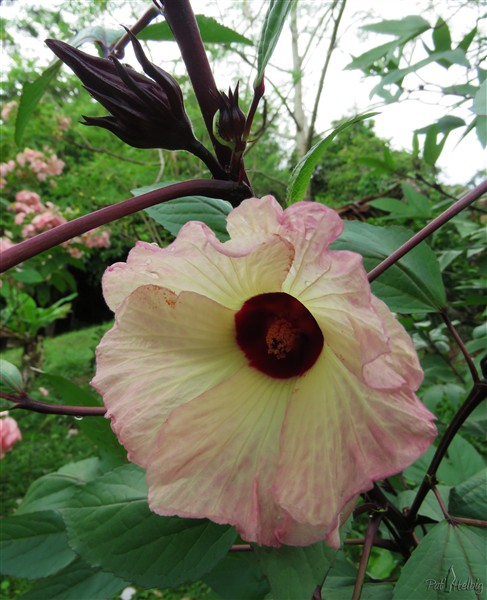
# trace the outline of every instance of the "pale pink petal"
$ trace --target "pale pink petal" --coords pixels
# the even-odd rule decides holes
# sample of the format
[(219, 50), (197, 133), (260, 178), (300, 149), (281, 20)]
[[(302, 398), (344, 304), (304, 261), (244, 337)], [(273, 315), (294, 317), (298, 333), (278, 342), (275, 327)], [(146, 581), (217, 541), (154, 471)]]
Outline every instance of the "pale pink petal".
[(171, 413), (166, 423), (162, 426), (152, 454), (147, 457), (147, 478), (149, 489), (149, 505), (154, 512), (164, 515), (177, 515), (196, 518), (205, 517), (219, 523), (229, 523), (236, 526), (243, 539), (265, 545), (276, 546), (280, 544), (275, 532), (284, 516), (273, 500), (271, 489), (278, 457), (280, 431), (287, 402), (292, 388), (287, 381), (277, 381), (245, 366), (234, 376)]
[(283, 290), (300, 300), (311, 312), (319, 324), (324, 336), (326, 345), (332, 349), (340, 360), (357, 376), (363, 376), (364, 366), (382, 355), (390, 352), (390, 340), (381, 315), (375, 310), (361, 256), (353, 252), (324, 250), (321, 254), (321, 258), (308, 263), (302, 263), (293, 280), (288, 277), (283, 285)]
[[(330, 536), (340, 523), (340, 513), (345, 505), (358, 494), (369, 489), (374, 481), (398, 472), (413, 462), (427, 450), (436, 435), (436, 429), (432, 422), (434, 418), (413, 393), (400, 390), (391, 393), (370, 389), (358, 379), (329, 351), (324, 351), (315, 366), (299, 380), (287, 409), (280, 441), (280, 458), (274, 491), (277, 502), (296, 520), (323, 529)], [(283, 530), (282, 539), (287, 539)]]
[(168, 290), (154, 286), (143, 286), (134, 291), (118, 310), (115, 326), (104, 337), (97, 350), (97, 372), (92, 384), (102, 396), (113, 428), (122, 443), (129, 451), (129, 460), (144, 465), (156, 446), (156, 439), (163, 422), (174, 407), (191, 400), (205, 390), (216, 385), (237, 371), (245, 362), (245, 358), (235, 345), (233, 312), (202, 296), (189, 292), (177, 296)]
[(261, 243), (269, 240), (275, 235), (279, 233), (284, 216), (284, 212), (282, 208), (272, 196), (265, 196), (261, 198), (252, 198), (248, 199), (242, 203), (227, 216), (227, 230), (231, 238), (230, 243), (231, 247), (246, 247), (250, 244)]
[(388, 336), (391, 349), (390, 353), (379, 356), (376, 360), (365, 365), (363, 372), (365, 382), (370, 386), (379, 389), (389, 390), (400, 387), (414, 391), (418, 389), (423, 379), (423, 372), (415, 349), (411, 339), (400, 323), (392, 314), (387, 305), (376, 297), (372, 296), (372, 304), (382, 320)]
[(176, 240), (164, 250), (154, 245), (139, 242), (129, 255), (127, 263), (116, 263), (106, 270), (103, 280), (104, 295), (108, 305), (114, 310), (124, 298), (140, 285), (154, 284), (166, 287), (177, 293), (182, 290), (191, 291), (204, 295), (227, 307), (238, 309), (246, 299), (258, 294), (279, 290), (291, 264), (293, 255), (292, 248), (286, 241), (276, 236), (269, 243), (255, 245), (242, 252), (236, 252), (217, 240), (211, 230), (202, 223), (192, 222), (182, 228)]

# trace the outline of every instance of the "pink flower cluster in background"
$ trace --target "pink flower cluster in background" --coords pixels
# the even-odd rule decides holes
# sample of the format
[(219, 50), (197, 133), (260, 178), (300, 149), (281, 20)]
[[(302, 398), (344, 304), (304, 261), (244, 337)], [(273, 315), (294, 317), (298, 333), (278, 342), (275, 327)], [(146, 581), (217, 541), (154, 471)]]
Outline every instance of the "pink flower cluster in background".
[(60, 175), (62, 173), (65, 163), (53, 153), (48, 155), (49, 149), (45, 147), (45, 152), (34, 150), (26, 147), (23, 152), (18, 153), (15, 159), (0, 164), (0, 189), (3, 189), (7, 183), (6, 176), (14, 170), (19, 177), (24, 176), (22, 169), (27, 169), (40, 181), (44, 182), (49, 177)]
[[(42, 203), (39, 194), (28, 190), (20, 190), (15, 196), (15, 200), (9, 209), (15, 213), (14, 221), (15, 225), (23, 225), (21, 232), (22, 238), (31, 238), (38, 234), (52, 229), (68, 221), (62, 214), (59, 208), (51, 202)], [(68, 253), (75, 258), (81, 258), (84, 253), (80, 245), (84, 246), (89, 249), (96, 248), (110, 248), (110, 234), (108, 230), (102, 231), (95, 229), (83, 234), (63, 244)], [(0, 238), (0, 251), (5, 250), (15, 244), (8, 237)]]
[(82, 249), (76, 246), (71, 246), (70, 243), (81, 244), (90, 249), (95, 248), (106, 248), (110, 247), (110, 235), (109, 231), (100, 231), (97, 229), (93, 229), (73, 239), (65, 245), (67, 252), (74, 258), (81, 258), (84, 253)]
[(16, 244), (9, 239), (10, 238), (5, 237), (0, 237), (0, 252), (2, 252), (14, 246)]
[(16, 158), (17, 162), (21, 167), (28, 166), (33, 173), (35, 173), (39, 181), (45, 181), (49, 175), (50, 176), (60, 175), (62, 173), (65, 163), (54, 154), (48, 157), (44, 153), (27, 148), (22, 152), (17, 154)]
[[(22, 436), (17, 423), (12, 417), (6, 416), (0, 419), (0, 459), (4, 458), (6, 452), (11, 450), (17, 441), (21, 440)], [(5, 412), (4, 413), (0, 413), (0, 415), (5, 415), (9, 413)]]
[(12, 112), (17, 106), (17, 102), (15, 101), (12, 101), (5, 103), (0, 113), (1, 119), (4, 121), (8, 120)]

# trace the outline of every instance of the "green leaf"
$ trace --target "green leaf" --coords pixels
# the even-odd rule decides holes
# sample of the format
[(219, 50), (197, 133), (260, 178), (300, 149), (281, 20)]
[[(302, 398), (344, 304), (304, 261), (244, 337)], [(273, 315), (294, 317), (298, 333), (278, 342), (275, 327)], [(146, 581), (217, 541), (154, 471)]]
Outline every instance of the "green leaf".
[[(252, 41), (239, 33), (219, 23), (212, 17), (201, 15), (196, 15), (196, 19), (201, 36), (204, 43), (226, 44), (237, 43), (247, 45), (253, 45)], [(174, 36), (167, 22), (159, 22), (146, 27), (136, 36), (140, 40), (174, 41)]]
[[(367, 583), (363, 586), (360, 598), (362, 600), (392, 600), (394, 588), (391, 584), (377, 583)], [(322, 593), (323, 600), (345, 600), (353, 597), (354, 586), (348, 586), (332, 589), (328, 589), (325, 584)]]
[(445, 458), (443, 459), (437, 472), (437, 477), (440, 483), (454, 486), (460, 484), (470, 477), (477, 474), (485, 465), (483, 458), (474, 447), (470, 443), (457, 434), (449, 447)]
[(336, 559), (336, 552), (322, 542), (306, 547), (296, 547), (282, 546), (278, 549), (254, 546), (254, 550), (264, 572), (269, 580), (273, 597), (283, 600), (301, 600), (305, 598), (312, 598), (316, 587), (321, 584)]
[(475, 96), (473, 106), (473, 110), (477, 115), (482, 116), (487, 116), (487, 80), (485, 80), (480, 87), (478, 91)]
[(420, 216), (424, 218), (430, 218), (432, 215), (432, 208), (430, 200), (410, 185), (404, 182), (401, 187), (402, 187), (403, 193), (406, 199), (409, 206), (413, 209), (417, 216)]
[(17, 511), (16, 515), (47, 510), (58, 510), (69, 505), (71, 499), (81, 487), (85, 485), (87, 481), (94, 479), (102, 474), (99, 458), (90, 458), (74, 463), (69, 463), (57, 471), (41, 477), (33, 482), (30, 486)]
[(387, 55), (388, 56), (392, 54), (394, 50), (403, 44), (405, 40), (399, 39), (381, 45), (371, 49), (353, 59), (344, 69), (350, 70), (359, 69), (364, 71), (378, 60)]
[(424, 18), (418, 15), (411, 15), (399, 20), (385, 20), (380, 22), (367, 25), (361, 27), (362, 30), (383, 34), (396, 35), (400, 37), (414, 35), (418, 35), (429, 29), (431, 26)]
[(430, 530), (417, 547), (403, 569), (395, 589), (394, 600), (416, 600), (420, 598), (424, 600), (443, 600), (448, 592), (449, 598), (456, 599), (481, 597), (474, 593), (472, 586), (477, 585), (477, 593), (479, 583), (483, 584), (485, 580), (485, 557), (486, 531), (480, 528), (461, 525), (452, 526), (446, 521), (442, 521)]
[(433, 52), (426, 58), (414, 64), (404, 68), (392, 70), (382, 77), (380, 82), (374, 87), (370, 93), (370, 98), (375, 94), (379, 94), (380, 90), (389, 85), (396, 84), (400, 86), (402, 81), (408, 74), (415, 73), (424, 67), (434, 62), (440, 63), (445, 60), (450, 64), (458, 64), (464, 66), (470, 66), (464, 52), (460, 49), (438, 52)]
[(24, 384), (22, 376), (18, 368), (14, 365), (4, 359), (0, 359), (0, 386), (7, 389), (8, 391), (12, 391), (18, 393), (22, 392), (24, 388)]
[(62, 64), (61, 61), (57, 61), (46, 69), (42, 75), (32, 82), (26, 82), (23, 87), (21, 98), (16, 119), (15, 130), (15, 141), (17, 145), (21, 144), (22, 138), (26, 127), (31, 115), (47, 88), (57, 75)]
[(254, 89), (258, 88), (262, 82), (265, 69), (273, 53), (281, 33), (284, 23), (293, 3), (293, 0), (270, 0), (259, 42), (258, 51), (257, 74), (253, 85)]
[[(422, 242), (387, 270), (372, 283), (372, 291), (387, 304), (392, 311), (402, 313), (424, 313), (438, 310), (446, 304), (446, 297), (439, 266), (435, 253), (423, 242)], [(364, 223), (346, 221), (343, 234), (331, 245), (331, 249), (340, 250), (352, 250), (361, 254), (364, 258), (364, 266), (368, 272), (413, 236), (412, 232), (400, 227), (383, 228)]]
[(432, 35), (434, 44), (436, 51), (442, 51), (451, 49), (451, 37), (450, 33), (449, 28), (446, 22), (440, 17), (436, 23), (433, 29)]
[(17, 281), (24, 283), (40, 283), (44, 281), (44, 277), (36, 270), (32, 268), (19, 268), (14, 270), (12, 274), (13, 278)]
[(455, 84), (450, 86), (446, 86), (442, 88), (442, 93), (446, 95), (449, 94), (453, 95), (457, 95), (469, 98), (474, 97), (478, 90), (478, 86), (470, 84)]
[[(109, 421), (102, 416), (91, 416), (80, 419), (79, 424), (80, 429), (94, 442), (99, 449), (104, 459), (109, 460), (112, 466), (117, 466), (126, 461), (127, 452), (118, 441), (110, 426)], [(51, 389), (56, 392), (61, 399), (63, 403), (70, 405), (85, 406), (98, 406), (103, 405), (100, 397), (84, 390), (67, 379), (61, 376), (45, 373), (42, 374)]]
[(443, 149), (444, 145), (446, 141), (446, 136), (444, 136), (441, 142), (437, 143), (438, 129), (436, 125), (430, 126), (426, 135), (423, 151), (423, 158), (426, 164), (433, 166), (435, 165)]
[(407, 203), (401, 201), (393, 198), (381, 198), (369, 202), (370, 205), (381, 210), (391, 213), (391, 218), (406, 218), (410, 219), (419, 218), (430, 218), (432, 215), (432, 208), (429, 199), (407, 184), (403, 184), (402, 187)]
[(91, 567), (82, 560), (78, 559), (56, 574), (41, 580), (28, 592), (22, 596), (22, 600), (107, 600), (128, 586), (128, 582), (113, 575)]
[(458, 48), (461, 48), (464, 52), (465, 50), (466, 53), (469, 48), (471, 43), (475, 37), (477, 33), (477, 27), (473, 27), (475, 28), (467, 34), (458, 45)]
[(0, 551), (2, 558), (0, 565), (1, 573), (13, 576), (30, 579), (34, 579), (47, 576), (60, 570), (74, 560), (75, 555), (68, 544), (64, 523), (60, 515), (52, 511), (45, 511), (3, 518), (0, 533)]
[(220, 561), (212, 571), (203, 576), (202, 580), (214, 590), (219, 596), (225, 600), (259, 600), (264, 598), (268, 593), (270, 589), (268, 580), (263, 573), (256, 556), (254, 552), (241, 552), (237, 553), (230, 553), (221, 561)]
[(484, 519), (487, 512), (487, 468), (483, 468), (482, 470), (451, 490), (448, 507), (448, 511), (452, 516), (476, 519)]
[(147, 504), (147, 490), (144, 471), (132, 464), (118, 468), (89, 483), (71, 500), (69, 508), (63, 510), (70, 542), (78, 554), (91, 565), (96, 566), (148, 588), (153, 587), (173, 587), (187, 581), (196, 580), (209, 571), (224, 557), (236, 537), (235, 529), (203, 520), (182, 519), (175, 517), (161, 517), (151, 512)]
[[(444, 519), (444, 515), (436, 497), (431, 489), (422, 503), (419, 511), (419, 515), (430, 518), (435, 521), (441, 521)], [(419, 488), (416, 488), (412, 490), (406, 490), (400, 493), (397, 498), (396, 505), (403, 510), (411, 507), (416, 496)], [(447, 504), (451, 488), (450, 486), (437, 485), (436, 488), (445, 504)]]
[(287, 190), (287, 203), (290, 204), (297, 202), (303, 199), (314, 171), (327, 147), (338, 134), (353, 125), (371, 117), (379, 113), (374, 112), (356, 117), (340, 125), (330, 134), (312, 147), (304, 157), (300, 161), (292, 171)]
[(378, 171), (388, 174), (394, 174), (394, 168), (393, 168), (385, 162), (378, 159), (365, 157), (360, 157), (355, 161), (359, 164), (370, 167)]
[[(144, 210), (150, 217), (163, 226), (174, 236), (178, 234), (182, 226), (190, 221), (199, 221), (204, 223), (213, 230), (220, 241), (225, 241), (229, 239), (228, 233), (226, 229), (226, 218), (232, 209), (231, 204), (224, 200), (200, 196), (188, 196), (165, 202)], [(162, 184), (156, 184), (132, 190), (132, 194), (136, 196), (169, 185), (175, 182), (166, 182)]]
[(475, 120), (476, 133), (479, 140), (483, 148), (487, 148), (487, 116), (478, 115)]

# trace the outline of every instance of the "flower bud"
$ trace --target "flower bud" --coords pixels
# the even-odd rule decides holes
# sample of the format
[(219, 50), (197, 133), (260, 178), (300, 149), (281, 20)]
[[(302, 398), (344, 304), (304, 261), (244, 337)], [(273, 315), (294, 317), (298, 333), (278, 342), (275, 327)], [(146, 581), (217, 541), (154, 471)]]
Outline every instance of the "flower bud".
[(222, 143), (230, 147), (237, 152), (242, 152), (245, 148), (245, 143), (242, 138), (244, 132), (246, 119), (244, 114), (240, 108), (238, 102), (238, 88), (238, 83), (233, 93), (229, 87), (228, 95), (221, 91), (217, 97), (219, 110), (216, 114), (215, 121), (215, 137)]
[(53, 40), (45, 40), (48, 47), (65, 63), (70, 67), (83, 83), (88, 92), (110, 112), (110, 116), (98, 117), (83, 117), (85, 125), (102, 127), (109, 130), (126, 143), (136, 148), (162, 148), (174, 150), (182, 149), (191, 151), (197, 142), (184, 107), (182, 92), (176, 80), (165, 71), (151, 63), (146, 57), (138, 40), (129, 32), (137, 59), (148, 77), (139, 73), (128, 65), (123, 65), (114, 57), (106, 59), (90, 55), (61, 41)]

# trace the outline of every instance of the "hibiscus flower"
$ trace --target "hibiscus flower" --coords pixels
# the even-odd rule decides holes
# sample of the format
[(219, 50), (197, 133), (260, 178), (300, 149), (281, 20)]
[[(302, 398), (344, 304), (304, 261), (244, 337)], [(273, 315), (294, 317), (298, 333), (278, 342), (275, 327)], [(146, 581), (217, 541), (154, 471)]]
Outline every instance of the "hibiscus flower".
[(330, 250), (328, 245), (340, 235), (344, 225), (334, 211), (318, 203), (301, 202), (283, 210), (272, 196), (248, 199), (228, 215), (229, 241), (221, 243), (207, 226), (196, 221), (184, 225), (173, 244), (163, 249), (140, 241), (130, 253), (127, 262), (114, 264), (105, 273), (103, 283), (105, 299), (115, 313), (115, 325), (105, 336), (97, 349), (97, 373), (92, 383), (103, 397), (114, 433), (128, 451), (128, 459), (146, 469), (150, 508), (157, 514), (201, 518), (234, 525), (243, 539), (262, 545), (306, 545), (325, 539), (333, 548), (339, 545), (338, 529), (360, 493), (372, 488), (373, 482), (403, 470), (427, 450), (436, 435), (433, 416), (415, 396), (423, 376), (411, 339), (383, 302), (372, 295), (360, 254)]

